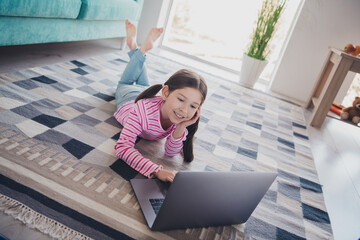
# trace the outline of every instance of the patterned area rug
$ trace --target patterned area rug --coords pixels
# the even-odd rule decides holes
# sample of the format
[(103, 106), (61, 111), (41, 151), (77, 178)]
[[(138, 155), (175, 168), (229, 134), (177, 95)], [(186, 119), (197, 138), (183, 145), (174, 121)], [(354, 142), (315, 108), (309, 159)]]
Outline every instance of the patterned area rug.
[[(228, 80), (199, 71), (207, 81), (209, 89), (207, 100), (202, 108), (200, 125), (195, 140), (195, 160), (190, 164), (183, 163), (180, 157), (169, 158), (164, 155), (163, 142), (139, 141), (136, 146), (142, 154), (169, 169), (203, 171), (261, 171), (278, 172), (278, 177), (247, 222), (239, 225), (158, 232), (151, 232), (147, 226), (128, 180), (136, 176), (135, 172), (115, 156), (114, 145), (122, 128), (112, 115), (115, 110), (114, 91), (128, 60), (125, 52), (111, 54), (14, 72), (0, 75), (0, 209), (31, 226), (60, 239), (122, 239), (126, 238), (145, 239), (332, 239), (332, 231), (312, 156), (302, 108), (264, 94), (242, 87)], [(163, 83), (172, 73), (186, 66), (150, 53), (147, 60), (149, 76), (153, 83)]]

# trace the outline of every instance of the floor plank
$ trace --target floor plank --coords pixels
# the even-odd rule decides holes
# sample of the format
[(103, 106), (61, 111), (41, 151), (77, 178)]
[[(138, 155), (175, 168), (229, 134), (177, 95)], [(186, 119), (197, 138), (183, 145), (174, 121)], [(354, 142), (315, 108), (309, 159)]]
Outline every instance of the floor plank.
[(32, 240), (30, 239), (37, 240), (48, 240), (52, 239), (47, 235), (40, 232), (34, 229), (29, 228), (19, 221), (14, 219), (13, 217), (7, 215), (1, 211), (0, 212), (0, 231), (2, 235), (10, 240), (22, 240), (27, 239)]
[[(358, 151), (359, 147), (354, 140), (358, 135), (360, 130), (356, 127), (332, 118), (327, 117), (321, 129), (309, 127), (309, 131), (311, 146), (317, 169), (320, 182), (323, 186), (324, 197), (331, 222), (335, 239), (358, 239), (360, 236), (360, 197), (355, 183), (360, 172), (360, 155)], [(357, 151), (357, 159), (355, 156)]]

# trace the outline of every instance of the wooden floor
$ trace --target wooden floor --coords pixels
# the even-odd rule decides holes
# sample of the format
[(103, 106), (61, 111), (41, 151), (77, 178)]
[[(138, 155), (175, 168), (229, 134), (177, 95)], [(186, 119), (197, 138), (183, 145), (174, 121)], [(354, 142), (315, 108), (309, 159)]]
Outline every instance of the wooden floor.
[[(312, 151), (321, 184), (323, 185), (323, 190), (326, 204), (330, 217), (335, 239), (360, 239), (360, 128), (333, 118), (327, 117), (320, 129), (309, 127), (309, 134)], [(307, 111), (306, 117), (309, 124), (310, 111)]]
[[(320, 181), (323, 186), (324, 195), (334, 234), (334, 238), (338, 240), (356, 240), (360, 238), (360, 128), (331, 118), (327, 117), (321, 129), (319, 129), (308, 126), (309, 133), (312, 151), (317, 169)], [(49, 64), (109, 53), (115, 51), (119, 51), (120, 43), (120, 39), (107, 39), (103, 40), (66, 43), (58, 43), (22, 46), (10, 47), (0, 47), (0, 73), (5, 72), (11, 72), (25, 68), (48, 65)], [(26, 227), (21, 223), (0, 212), (0, 233), (11, 240), (22, 239), (50, 239), (45, 235)], [(225, 74), (230, 79), (232, 75), (200, 63), (197, 67), (206, 67), (207, 70), (211, 69), (221, 75)], [(308, 123), (311, 112), (306, 109), (306, 117)], [(233, 76), (233, 80), (237, 82), (238, 76)], [(179, 57), (179, 62), (184, 58)], [(161, 54), (167, 54), (164, 50)], [(191, 60), (187, 60), (187, 65)]]

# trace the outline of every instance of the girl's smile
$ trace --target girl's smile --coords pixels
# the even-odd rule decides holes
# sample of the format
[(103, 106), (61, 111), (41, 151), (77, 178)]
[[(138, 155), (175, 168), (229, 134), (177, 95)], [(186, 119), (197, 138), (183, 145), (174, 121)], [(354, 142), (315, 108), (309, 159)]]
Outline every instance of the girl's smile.
[(183, 116), (179, 115), (174, 111), (174, 113), (177, 117), (177, 118), (181, 119), (185, 118)]

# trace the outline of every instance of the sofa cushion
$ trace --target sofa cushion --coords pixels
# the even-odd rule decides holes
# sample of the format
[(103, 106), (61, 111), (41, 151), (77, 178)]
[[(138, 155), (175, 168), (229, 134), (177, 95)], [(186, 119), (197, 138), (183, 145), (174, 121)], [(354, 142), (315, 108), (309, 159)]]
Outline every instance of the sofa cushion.
[(37, 17), (54, 18), (69, 18), (74, 19), (78, 16), (81, 6), (81, 0), (0, 0), (0, 15), (7, 16)]
[[(38, 18), (18, 17), (4, 17), (0, 16), (0, 29), (4, 29), (6, 34), (0, 34), (0, 46), (25, 44), (42, 43), (52, 42), (75, 41), (108, 38), (117, 38), (126, 36), (125, 24), (121, 21), (101, 21), (93, 20), (95, 21), (88, 20), (84, 21), (73, 19)], [(134, 20), (133, 24), (138, 24)], [(2, 90), (0, 90), (0, 95), (1, 97)]]
[(100, 0), (82, 0), (82, 5), (78, 19), (91, 20), (123, 20), (127, 19), (138, 20), (140, 16), (141, 11), (143, 2), (143, 0)]

